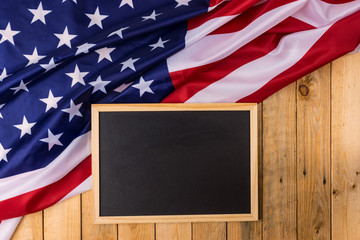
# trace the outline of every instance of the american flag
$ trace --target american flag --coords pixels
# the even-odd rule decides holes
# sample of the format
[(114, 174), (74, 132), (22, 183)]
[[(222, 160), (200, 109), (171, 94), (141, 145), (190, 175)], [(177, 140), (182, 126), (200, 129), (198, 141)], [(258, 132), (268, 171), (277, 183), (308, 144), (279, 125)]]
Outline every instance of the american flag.
[(91, 188), (90, 145), (90, 107), (92, 103), (138, 103), (181, 102), (260, 102), (278, 90), (327, 63), (347, 53), (360, 51), (360, 1), (338, 0), (234, 0), (230, 1), (214, 0), (114, 0), (110, 1), (90, 0), (55, 0), (51, 1), (31, 0), (1, 0), (0, 7), (0, 222), (0, 238), (8, 239), (21, 216), (46, 208), (62, 200)]

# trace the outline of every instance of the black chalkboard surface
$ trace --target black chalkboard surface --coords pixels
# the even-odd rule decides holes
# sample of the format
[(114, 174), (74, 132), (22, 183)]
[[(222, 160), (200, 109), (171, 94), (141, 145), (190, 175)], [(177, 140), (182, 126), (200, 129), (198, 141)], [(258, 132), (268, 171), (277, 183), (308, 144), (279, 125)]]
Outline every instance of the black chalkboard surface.
[(257, 220), (257, 206), (256, 157), (256, 104), (157, 104), (139, 105), (121, 104), (117, 105), (93, 105), (93, 173), (97, 223), (120, 222), (208, 221)]

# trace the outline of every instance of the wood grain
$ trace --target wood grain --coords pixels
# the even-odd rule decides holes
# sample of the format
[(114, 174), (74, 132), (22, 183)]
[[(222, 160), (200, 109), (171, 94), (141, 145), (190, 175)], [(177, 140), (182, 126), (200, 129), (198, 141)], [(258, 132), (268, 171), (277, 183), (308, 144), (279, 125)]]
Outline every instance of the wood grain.
[(48, 209), (44, 210), (44, 240), (65, 240), (63, 239), (72, 240), (77, 240), (81, 239), (81, 213), (80, 194), (63, 202), (59, 203)]
[(296, 239), (296, 83), (293, 83), (267, 99), (263, 103), (263, 197), (263, 239), (269, 240), (292, 239)]
[(216, 223), (193, 223), (193, 229), (192, 233), (193, 237), (193, 240), (226, 240), (226, 223), (224, 222), (218, 222)]
[(360, 140), (360, 83), (360, 54), (343, 57), (335, 61), (332, 65), (332, 111), (331, 115), (332, 121), (331, 127), (332, 135), (331, 139), (332, 145), (332, 235), (333, 239), (351, 240), (356, 239), (360, 239)]
[(43, 238), (43, 214), (41, 210), (40, 212), (39, 212), (24, 216), (20, 222), (11, 239), (14, 240), (33, 240), (31, 239), (42, 240)]
[(227, 225), (227, 240), (261, 240), (262, 238), (262, 225), (261, 221), (257, 222), (228, 222)]
[(160, 224), (156, 224), (156, 240), (169, 240), (167, 239), (176, 240), (191, 240), (192, 238), (192, 228), (191, 223), (158, 223)]
[(82, 212), (81, 216), (82, 218), (82, 239), (87, 240), (100, 239), (113, 240), (117, 240), (117, 225), (115, 224), (110, 225), (104, 224), (100, 225), (98, 224), (94, 224), (95, 220), (94, 202), (93, 191), (89, 191), (82, 194)]
[(118, 240), (154, 240), (155, 238), (155, 224), (119, 224), (118, 227)]
[(297, 209), (298, 239), (330, 239), (330, 227), (331, 223), (330, 218), (330, 150), (330, 63), (320, 69), (308, 75), (297, 82), (298, 87), (297, 102), (297, 193), (298, 211)]

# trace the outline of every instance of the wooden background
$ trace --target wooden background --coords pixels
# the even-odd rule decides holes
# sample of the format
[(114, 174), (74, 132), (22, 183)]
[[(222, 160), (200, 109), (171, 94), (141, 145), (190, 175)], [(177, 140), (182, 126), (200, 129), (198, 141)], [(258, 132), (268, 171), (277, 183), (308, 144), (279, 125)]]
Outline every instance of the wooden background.
[(260, 190), (260, 222), (235, 222), (164, 224), (93, 225), (93, 211), (92, 193), (88, 192), (43, 211), (24, 217), (12, 239), (58, 240), (96, 239), (141, 240), (213, 240), (284, 239), (288, 240), (297, 239), (302, 240), (319, 239), (352, 240), (360, 239), (360, 54), (344, 56), (281, 90), (260, 104), (260, 154), (259, 174)]

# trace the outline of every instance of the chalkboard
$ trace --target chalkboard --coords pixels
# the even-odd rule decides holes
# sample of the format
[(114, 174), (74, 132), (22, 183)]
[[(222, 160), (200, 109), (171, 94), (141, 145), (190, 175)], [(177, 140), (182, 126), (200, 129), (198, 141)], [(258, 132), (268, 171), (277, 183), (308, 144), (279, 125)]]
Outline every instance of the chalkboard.
[(257, 219), (257, 183), (256, 104), (112, 104), (110, 105), (93, 105), (92, 112), (93, 179), (94, 183), (96, 218), (97, 223), (168, 222), (195, 221), (233, 221)]

